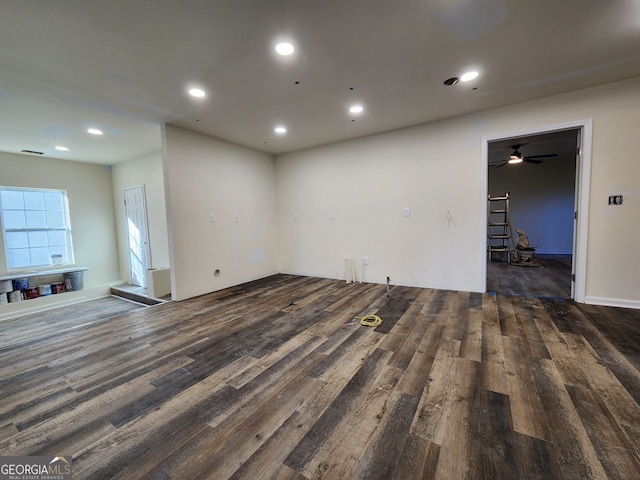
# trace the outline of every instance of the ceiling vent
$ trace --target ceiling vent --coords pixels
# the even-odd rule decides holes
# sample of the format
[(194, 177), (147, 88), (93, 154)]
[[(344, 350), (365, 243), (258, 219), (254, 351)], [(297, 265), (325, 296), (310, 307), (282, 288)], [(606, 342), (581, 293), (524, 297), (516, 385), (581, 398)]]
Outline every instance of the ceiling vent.
[(43, 155), (43, 152), (35, 151), (31, 150), (28, 150), (24, 149), (26, 150), (21, 150), (21, 153), (26, 153), (30, 154)]

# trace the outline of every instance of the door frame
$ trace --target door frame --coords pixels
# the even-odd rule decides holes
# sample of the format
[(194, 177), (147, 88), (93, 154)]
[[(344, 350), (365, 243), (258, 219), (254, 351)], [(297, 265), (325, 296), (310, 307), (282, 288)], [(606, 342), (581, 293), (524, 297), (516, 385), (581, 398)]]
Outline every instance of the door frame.
[(576, 213), (574, 223), (574, 243), (572, 261), (572, 274), (574, 278), (572, 285), (572, 295), (575, 302), (585, 303), (586, 291), (587, 251), (589, 210), (593, 119), (588, 119), (575, 121), (486, 136), (482, 136), (482, 193), (483, 231), (482, 266), (480, 271), (484, 272), (482, 278), (482, 289), (486, 292), (487, 263), (486, 258), (487, 216), (486, 200), (488, 193), (488, 142), (560, 131), (579, 129), (578, 149), (576, 153), (576, 168), (575, 191), (576, 204), (574, 208)]
[(146, 260), (145, 271), (143, 277), (143, 281), (144, 285), (140, 285), (146, 288), (146, 269), (151, 268), (151, 252), (149, 243), (148, 220), (146, 201), (146, 193), (145, 184), (127, 187), (123, 189), (123, 200), (127, 253), (129, 268), (129, 284), (134, 286), (133, 279), (133, 269), (131, 256), (131, 252), (129, 246), (129, 229), (127, 208), (126, 201), (126, 191), (140, 189), (142, 190), (142, 196), (144, 223), (143, 239), (145, 250)]

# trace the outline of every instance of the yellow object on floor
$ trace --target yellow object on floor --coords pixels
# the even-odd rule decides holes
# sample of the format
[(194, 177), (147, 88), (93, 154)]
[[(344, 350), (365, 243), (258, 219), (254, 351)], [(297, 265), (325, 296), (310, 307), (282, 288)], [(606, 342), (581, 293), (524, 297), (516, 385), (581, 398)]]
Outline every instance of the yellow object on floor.
[(375, 327), (380, 325), (382, 323), (382, 319), (379, 317), (375, 315), (366, 315), (368, 316), (361, 317), (360, 320), (360, 324), (367, 326)]

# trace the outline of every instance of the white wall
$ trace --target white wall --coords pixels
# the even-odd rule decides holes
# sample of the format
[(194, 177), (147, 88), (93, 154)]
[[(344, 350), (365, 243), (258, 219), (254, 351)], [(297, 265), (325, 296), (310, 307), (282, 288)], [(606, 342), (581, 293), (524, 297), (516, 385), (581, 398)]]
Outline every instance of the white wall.
[[(277, 237), (276, 224), (270, 220), (276, 214), (274, 161), (273, 156), (167, 124), (163, 129), (163, 155), (166, 187), (173, 298), (179, 300), (195, 296), (277, 273)], [(215, 214), (215, 223), (210, 222), (210, 214)], [(213, 276), (216, 269), (221, 271), (220, 277)], [(235, 214), (239, 220), (235, 223)]]
[(530, 164), (526, 163), (489, 169), (489, 192), (494, 196), (502, 195), (506, 192), (510, 192), (510, 215), (513, 228), (514, 240), (517, 240), (516, 228), (524, 230), (531, 242), (531, 246), (535, 246), (538, 254), (571, 254), (573, 249), (574, 200), (575, 190), (575, 158), (550, 158), (539, 164)]
[[(483, 205), (477, 203), (474, 193), (479, 194), (478, 180), (482, 170), (479, 156), (474, 162), (467, 162), (468, 156), (451, 153), (478, 150), (481, 143), (472, 141), (475, 128), (473, 123), (463, 119), (417, 127), (280, 156), (277, 161), (278, 200), (282, 272), (337, 278), (343, 278), (344, 257), (354, 258), (359, 268), (364, 257), (370, 258), (365, 280), (382, 283), (391, 276), (391, 283), (448, 289), (479, 290), (481, 282), (480, 272), (469, 265), (474, 260), (481, 234)], [(410, 208), (410, 217), (404, 217), (404, 208)], [(328, 220), (331, 210), (335, 216), (335, 220)], [(298, 215), (298, 222), (291, 221), (294, 214)]]
[[(108, 293), (108, 286), (119, 281), (118, 255), (114, 225), (115, 220), (112, 192), (113, 191), (110, 167), (86, 163), (67, 161), (50, 158), (34, 157), (0, 152), (0, 184), (4, 186), (61, 189), (67, 190), (75, 264), (90, 268), (84, 274), (84, 295), (94, 288), (104, 294)], [(8, 305), (0, 308), (34, 308), (38, 303), (51, 302), (58, 299), (55, 295), (48, 299), (39, 299)], [(3, 239), (0, 235), (0, 275), (7, 273)], [(69, 299), (70, 293), (59, 297), (61, 302)]]
[(151, 261), (150, 268), (169, 268), (169, 258), (168, 235), (167, 225), (162, 155), (159, 151), (144, 156), (119, 163), (113, 166), (113, 192), (115, 207), (120, 269), (123, 281), (129, 281), (129, 261), (127, 244), (126, 217), (124, 205), (124, 189), (144, 185), (146, 198), (147, 215)]
[[(640, 136), (636, 133), (640, 120), (640, 78), (625, 81), (351, 141), (278, 156), (276, 160), (281, 272), (339, 278), (343, 275), (343, 257), (371, 258), (366, 280), (383, 283), (388, 274), (394, 283), (437, 288), (478, 291), (483, 289), (486, 258), (483, 213), (487, 203), (484, 195), (486, 176), (482, 163), (482, 136), (508, 137), (511, 133), (593, 118), (592, 175), (589, 225), (586, 293), (588, 300), (640, 306), (640, 250), (634, 247), (640, 237), (640, 163), (632, 152), (640, 151)], [(624, 205), (617, 207), (607, 206), (607, 195), (624, 194)], [(402, 207), (411, 207), (411, 217), (402, 217)], [(329, 211), (335, 211), (335, 220), (329, 221)], [(294, 214), (298, 214), (298, 222), (291, 221)], [(447, 221), (447, 212), (451, 213), (452, 221)]]

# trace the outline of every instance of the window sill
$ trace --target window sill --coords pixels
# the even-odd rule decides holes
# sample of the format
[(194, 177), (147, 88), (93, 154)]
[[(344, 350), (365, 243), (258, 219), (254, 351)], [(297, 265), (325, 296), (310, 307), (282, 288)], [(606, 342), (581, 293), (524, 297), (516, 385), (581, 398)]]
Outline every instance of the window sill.
[(5, 280), (12, 280), (20, 278), (24, 278), (37, 276), (41, 276), (54, 275), (88, 270), (88, 267), (68, 267), (58, 268), (43, 270), (33, 270), (31, 269), (0, 276), (0, 281)]

